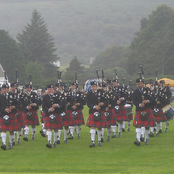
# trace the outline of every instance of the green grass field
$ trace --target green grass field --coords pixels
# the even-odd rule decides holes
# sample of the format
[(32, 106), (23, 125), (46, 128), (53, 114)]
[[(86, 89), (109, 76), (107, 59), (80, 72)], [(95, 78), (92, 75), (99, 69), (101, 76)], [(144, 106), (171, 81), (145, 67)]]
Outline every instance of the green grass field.
[[(167, 133), (164, 133), (164, 123), (163, 126), (163, 133), (158, 137), (151, 137), (148, 146), (141, 143), (141, 146), (135, 146), (133, 143), (135, 139), (135, 128), (131, 125), (131, 131), (123, 133), (121, 138), (115, 138), (108, 142), (106, 140), (106, 129), (105, 131), (104, 142), (101, 147), (89, 148), (90, 142), (89, 128), (85, 126), (82, 126), (81, 137), (79, 140), (74, 133), (74, 139), (68, 141), (68, 145), (63, 143), (63, 130), (61, 136), (61, 144), (56, 148), (49, 149), (45, 146), (47, 142), (46, 138), (41, 137), (40, 132), (41, 126), (37, 127), (36, 137), (34, 141), (31, 140), (31, 132), (30, 134), (28, 143), (22, 140), (20, 145), (15, 145), (13, 149), (4, 151), (0, 148), (0, 173), (52, 173), (50, 174), (57, 173), (125, 173), (129, 174), (134, 173), (171, 174), (174, 173), (174, 122), (170, 121), (169, 129)], [(88, 110), (86, 106), (84, 110), (85, 121), (87, 120), (88, 114)], [(97, 142), (97, 135), (96, 137), (96, 144)]]

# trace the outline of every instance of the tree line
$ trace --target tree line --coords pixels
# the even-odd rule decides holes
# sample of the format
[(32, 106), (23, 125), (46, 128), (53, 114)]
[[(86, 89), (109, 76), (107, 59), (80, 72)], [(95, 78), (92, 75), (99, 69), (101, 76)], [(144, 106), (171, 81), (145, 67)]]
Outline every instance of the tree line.
[[(127, 46), (111, 45), (113, 46), (107, 48), (96, 56), (95, 62), (88, 67), (83, 66), (78, 57), (73, 55), (68, 67), (62, 72), (62, 78), (67, 83), (74, 80), (74, 72), (77, 71), (78, 76), (81, 86), (89, 78), (96, 78), (95, 70), (99, 70), (104, 69), (105, 76), (109, 79), (114, 79), (114, 67), (116, 69), (121, 82), (124, 77), (129, 81), (129, 79), (134, 79), (138, 77), (138, 73), (140, 70), (140, 65), (143, 65), (146, 79), (155, 77), (155, 69), (158, 69), (159, 77), (168, 76), (174, 75), (173, 69), (174, 67), (174, 44), (173, 40), (174, 30), (174, 10), (166, 5), (161, 5), (146, 18), (141, 19), (140, 24), (140, 31), (136, 33), (134, 38), (131, 44)], [(56, 71), (59, 69), (53, 63), (59, 59), (59, 57), (56, 53), (56, 49), (53, 36), (48, 31), (46, 24), (40, 13), (34, 9), (30, 23), (28, 23), (23, 31), (17, 35), (17, 42), (9, 36), (8, 32), (4, 30), (0, 30), (0, 61), (9, 78), (10, 82), (15, 81), (15, 69), (19, 69), (19, 78), (21, 84), (27, 83), (29, 80), (28, 74), (31, 73), (32, 75), (33, 84), (39, 84), (39, 86), (44, 86), (48, 83), (55, 83), (57, 80), (57, 76)]]

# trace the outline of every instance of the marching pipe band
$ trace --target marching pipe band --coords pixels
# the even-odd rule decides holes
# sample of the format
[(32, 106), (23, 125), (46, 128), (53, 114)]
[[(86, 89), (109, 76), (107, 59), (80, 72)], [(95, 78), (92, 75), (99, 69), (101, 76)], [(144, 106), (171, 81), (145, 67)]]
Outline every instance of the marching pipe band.
[[(74, 139), (74, 130), (77, 134), (77, 138), (79, 139), (81, 134), (81, 125), (86, 125), (82, 111), (86, 103), (90, 111), (86, 124), (90, 129), (91, 144), (88, 147), (95, 147), (95, 136), (98, 135), (98, 146), (101, 146), (104, 141), (104, 129), (107, 129), (107, 141), (110, 142), (110, 138), (122, 137), (122, 132), (125, 132), (125, 123), (128, 122), (127, 127), (127, 131), (130, 131), (131, 120), (133, 120), (133, 125), (136, 127), (136, 139), (133, 143), (137, 146), (140, 146), (143, 141), (145, 145), (149, 145), (149, 136), (154, 137), (154, 128), (156, 128), (156, 136), (158, 137), (161, 131), (160, 126), (162, 122), (165, 122), (165, 131), (167, 133), (169, 121), (174, 117), (174, 110), (170, 104), (171, 92), (168, 86), (165, 86), (165, 81), (162, 80), (158, 82), (156, 69), (156, 77), (154, 85), (150, 79), (150, 87), (147, 87), (144, 83), (144, 74), (143, 67), (140, 66), (139, 78), (135, 80), (137, 88), (133, 91), (131, 88), (131, 79), (126, 87), (125, 83), (125, 79), (123, 79), (123, 84), (120, 85), (116, 69), (114, 69), (114, 77), (112, 81), (106, 79), (102, 68), (101, 73), (102, 75), (100, 79), (98, 69), (96, 72), (97, 80), (90, 81), (90, 89), (87, 93), (79, 90), (78, 85), (77, 72), (75, 72), (75, 78), (74, 82), (70, 82), (68, 92), (65, 88), (65, 84), (61, 78), (61, 72), (57, 71), (57, 83), (54, 85), (49, 83), (41, 98), (36, 92), (32, 90), (32, 78), (30, 73), (29, 76), (29, 83), (25, 85), (24, 90), (18, 90), (18, 72), (16, 68), (16, 82), (9, 85), (5, 71), (4, 74), (6, 81), (1, 87), (0, 102), (0, 129), (2, 141), (1, 149), (6, 150), (7, 148), (7, 130), (9, 133), (9, 144), (8, 149), (12, 149), (15, 144), (15, 138), (18, 146), (21, 142), (22, 130), (23, 128), (24, 141), (29, 141), (29, 126), (31, 126), (32, 133), (31, 140), (35, 140), (35, 136), (36, 128), (39, 124), (39, 119), (37, 113), (40, 105), (41, 107), (41, 118), (42, 128), (40, 132), (42, 137), (47, 137), (46, 148), (56, 148), (60, 141), (61, 132), (64, 126), (64, 143), (68, 143), (68, 140)], [(132, 109), (134, 104), (136, 108), (134, 119)], [(14, 137), (17, 133), (17, 138)], [(111, 129), (113, 133), (111, 136)], [(54, 137), (52, 142), (52, 136)]]

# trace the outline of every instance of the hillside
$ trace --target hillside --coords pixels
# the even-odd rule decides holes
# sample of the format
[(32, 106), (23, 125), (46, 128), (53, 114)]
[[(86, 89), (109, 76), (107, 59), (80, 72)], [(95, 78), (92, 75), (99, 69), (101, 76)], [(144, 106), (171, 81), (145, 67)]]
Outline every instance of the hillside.
[(47, 0), (29, 0), (25, 1), (17, 0), (0, 0), (0, 25), (0, 29), (6, 29), (13, 38), (24, 29), (27, 23), (30, 23), (31, 15), (33, 10), (37, 9), (41, 14), (47, 24), (49, 33), (54, 37), (57, 48), (57, 53), (61, 60), (61, 64), (66, 65), (75, 55), (81, 60), (83, 64), (89, 64), (89, 58), (97, 55), (107, 47), (115, 44), (124, 46), (130, 44), (136, 32), (139, 31), (140, 21), (143, 17), (146, 17), (161, 4), (165, 4), (173, 8), (174, 8), (174, 0), (155, 0), (154, 1), (148, 0), (109, 0), (105, 1), (101, 0), (90, 0), (86, 1), (78, 0), (59, 0), (55, 1)]

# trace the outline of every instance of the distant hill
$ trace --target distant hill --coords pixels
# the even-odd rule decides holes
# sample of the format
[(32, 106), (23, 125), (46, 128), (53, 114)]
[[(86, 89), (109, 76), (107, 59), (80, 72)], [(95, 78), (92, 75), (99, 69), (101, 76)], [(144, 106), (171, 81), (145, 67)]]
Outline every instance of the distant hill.
[(84, 64), (89, 64), (89, 57), (94, 57), (97, 55), (107, 47), (115, 44), (124, 46), (130, 44), (137, 31), (139, 31), (140, 25), (140, 20), (144, 17), (146, 17), (161, 4), (165, 4), (173, 8), (174, 8), (174, 0), (145, 0), (106, 0), (108, 1), (100, 0), (30, 0), (0, 0), (0, 7), (1, 11), (0, 20), (0, 29), (6, 29), (13, 38), (24, 29), (27, 23), (30, 23), (32, 12), (35, 8), (39, 11), (44, 19), (48, 27), (48, 32), (54, 37), (57, 48), (57, 53), (60, 58), (61, 64), (66, 65), (75, 55)]

